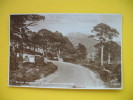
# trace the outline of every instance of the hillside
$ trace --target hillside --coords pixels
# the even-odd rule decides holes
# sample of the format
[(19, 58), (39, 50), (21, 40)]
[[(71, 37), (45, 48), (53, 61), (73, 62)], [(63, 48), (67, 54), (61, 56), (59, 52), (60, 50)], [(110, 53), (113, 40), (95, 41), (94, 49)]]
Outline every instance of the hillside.
[(87, 49), (87, 53), (90, 54), (91, 54), (96, 51), (96, 48), (93, 46), (96, 45), (98, 43), (95, 39), (91, 38), (88, 38), (88, 35), (83, 33), (75, 32), (77, 33), (71, 33), (67, 35), (67, 36), (72, 43), (75, 47), (80, 43), (84, 45), (85, 45), (86, 49)]

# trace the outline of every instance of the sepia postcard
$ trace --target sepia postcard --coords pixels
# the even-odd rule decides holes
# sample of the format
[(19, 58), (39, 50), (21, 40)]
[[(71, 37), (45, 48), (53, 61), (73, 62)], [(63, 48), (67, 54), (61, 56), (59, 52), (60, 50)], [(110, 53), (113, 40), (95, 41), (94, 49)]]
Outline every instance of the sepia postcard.
[(74, 89), (122, 89), (123, 85), (122, 80), (122, 54), (121, 56), (122, 48), (122, 38), (122, 16), (119, 14), (100, 14), (78, 13), (43, 13), (39, 14), (10, 14), (10, 30), (9, 35), (10, 40), (9, 45), (9, 78), (8, 85), (12, 87), (23, 87), (46, 88), (51, 88)]

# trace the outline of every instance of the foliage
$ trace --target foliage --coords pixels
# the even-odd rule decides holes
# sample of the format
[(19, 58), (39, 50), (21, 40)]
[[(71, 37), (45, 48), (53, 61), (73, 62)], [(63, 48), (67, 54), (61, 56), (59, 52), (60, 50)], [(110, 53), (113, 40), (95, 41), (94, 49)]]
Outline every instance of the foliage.
[(28, 41), (28, 37), (26, 33), (29, 31), (28, 26), (35, 26), (37, 22), (37, 21), (42, 20), (46, 19), (44, 18), (46, 17), (42, 16), (34, 14), (35, 15), (32, 14), (28, 15), (11, 15), (10, 18), (10, 31), (11, 41), (12, 39), (20, 42), (21, 43), (25, 42), (23, 41), (27, 42)]
[[(104, 60), (108, 60), (108, 63), (110, 63), (110, 60), (112, 60), (115, 61), (116, 59), (114, 59), (114, 56), (115, 56), (115, 58), (119, 58), (117, 56), (119, 56), (120, 53), (120, 49), (119, 49), (120, 47), (115, 42), (113, 42), (113, 40), (112, 40), (114, 37), (117, 37), (119, 34), (116, 29), (112, 28), (109, 26), (103, 23), (98, 24), (93, 28), (92, 32), (95, 32), (95, 35), (92, 35), (88, 37), (95, 37), (96, 39), (99, 40), (99, 43), (95, 47), (97, 47), (98, 48), (98, 54), (97, 54), (100, 57), (100, 60), (101, 60), (101, 66), (103, 66)], [(117, 56), (115, 56), (115, 53)], [(117, 52), (118, 54), (116, 54)], [(100, 52), (99, 52), (100, 51)]]
[[(104, 61), (107, 62), (108, 58), (108, 53), (110, 52), (111, 57), (111, 61), (114, 65), (116, 62), (116, 64), (120, 63), (121, 57), (121, 48), (116, 42), (112, 41), (110, 42), (110, 46), (109, 48), (109, 43), (107, 42), (103, 44), (104, 46)], [(101, 50), (100, 45), (102, 44), (99, 43), (94, 46), (97, 48), (97, 57), (96, 55), (97, 58), (95, 59), (100, 59), (101, 54)], [(110, 47), (110, 51), (109, 49)]]
[[(35, 15), (31, 14), (29, 15), (11, 15), (10, 18), (10, 32), (13, 33), (18, 33), (18, 34), (22, 32), (23, 31), (29, 29), (26, 27), (30, 26), (32, 26), (36, 25), (36, 22), (40, 20), (44, 20), (45, 18), (46, 17), (42, 16), (34, 14)], [(19, 29), (21, 28), (24, 30)]]
[[(69, 55), (70, 56), (72, 57), (72, 54), (76, 54), (76, 50), (72, 44), (67, 37), (63, 36), (62, 33), (55, 31), (57, 32), (52, 32), (46, 29), (43, 29), (39, 30), (35, 36), (32, 38), (35, 38), (39, 47), (42, 47), (47, 53), (47, 57), (49, 53), (50, 56), (57, 56), (57, 54), (59, 51), (59, 49), (61, 53), (61, 57), (65, 57)], [(49, 50), (49, 51), (47, 50), (48, 48)]]

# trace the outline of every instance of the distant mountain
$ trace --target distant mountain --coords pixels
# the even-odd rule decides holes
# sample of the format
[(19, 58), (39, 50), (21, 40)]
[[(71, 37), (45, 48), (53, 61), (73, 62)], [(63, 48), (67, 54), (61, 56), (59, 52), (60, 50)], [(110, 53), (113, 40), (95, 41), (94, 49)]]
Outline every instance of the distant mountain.
[(88, 38), (89, 35), (82, 33), (77, 32), (75, 33), (71, 33), (67, 35), (68, 38), (72, 43), (75, 47), (80, 43), (84, 45), (86, 47), (87, 51), (88, 54), (92, 54), (92, 53), (96, 52), (96, 48), (93, 46), (95, 45), (99, 42), (98, 41), (92, 38)]

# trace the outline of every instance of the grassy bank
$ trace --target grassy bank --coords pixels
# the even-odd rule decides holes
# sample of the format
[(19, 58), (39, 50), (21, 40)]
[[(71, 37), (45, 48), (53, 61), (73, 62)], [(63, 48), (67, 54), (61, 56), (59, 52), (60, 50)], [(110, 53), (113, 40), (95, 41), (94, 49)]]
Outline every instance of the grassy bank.
[(111, 64), (106, 64), (102, 67), (101, 68), (100, 64), (95, 64), (91, 63), (93, 64), (84, 65), (82, 66), (86, 66), (85, 67), (90, 69), (97, 74), (99, 78), (103, 81), (108, 88), (120, 88), (121, 86), (121, 65), (119, 64), (115, 65)]
[(10, 82), (9, 80), (10, 85), (21, 85), (28, 84), (30, 82), (34, 82), (36, 80), (42, 78), (40, 77), (45, 77), (49, 75), (50, 74), (54, 73), (57, 69), (57, 65), (56, 67), (53, 63), (49, 62), (47, 64), (43, 63), (45, 64), (38, 66), (34, 64), (36, 63), (32, 63), (26, 62), (28, 63), (24, 63), (21, 67), (21, 68), (18, 69), (13, 71), (10, 71)]

